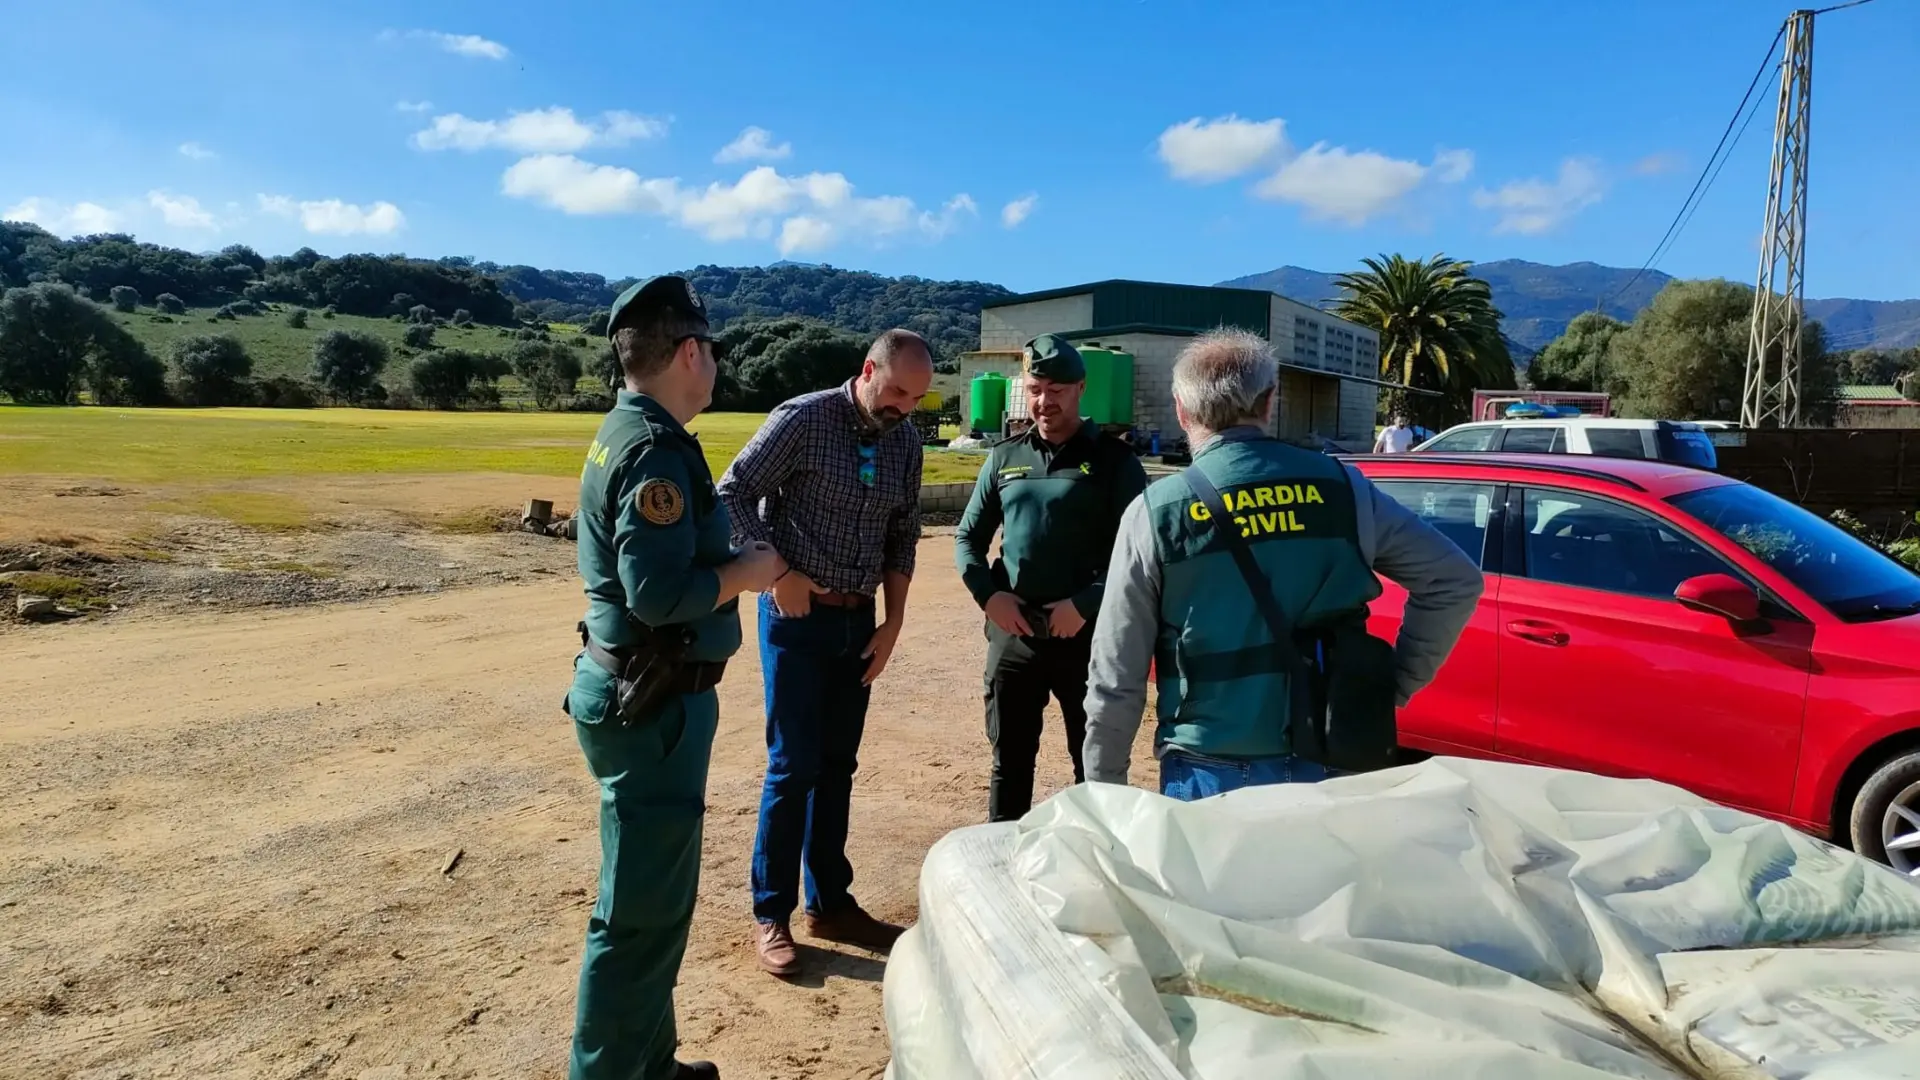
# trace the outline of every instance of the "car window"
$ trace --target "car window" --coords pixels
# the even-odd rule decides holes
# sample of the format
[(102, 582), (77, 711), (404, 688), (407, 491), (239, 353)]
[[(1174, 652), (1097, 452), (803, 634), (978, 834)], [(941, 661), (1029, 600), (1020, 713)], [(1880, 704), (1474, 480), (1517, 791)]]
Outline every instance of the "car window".
[(1661, 458), (1672, 463), (1709, 470), (1717, 469), (1717, 451), (1711, 436), (1705, 431), (1686, 429), (1674, 430), (1662, 430), (1658, 437)]
[(1490, 450), (1500, 431), (1499, 427), (1480, 427), (1450, 431), (1420, 446), (1422, 450), (1445, 452), (1477, 452)]
[(1506, 428), (1501, 448), (1502, 452), (1519, 453), (1566, 453), (1565, 428), (1559, 425), (1526, 425)]
[(1418, 480), (1374, 480), (1374, 486), (1444, 535), (1477, 563), (1483, 562), (1486, 535), (1491, 515), (1494, 491), (1492, 485)]
[(1653, 516), (1621, 504), (1575, 492), (1529, 489), (1524, 493), (1524, 576), (1541, 581), (1632, 595), (1671, 598), (1679, 583), (1697, 575), (1727, 572), (1728, 567), (1711, 552)]
[(1642, 430), (1633, 428), (1589, 427), (1586, 432), (1590, 451), (1594, 455), (1624, 458), (1645, 459), (1646, 453)]
[(1830, 522), (1790, 502), (1748, 484), (1726, 484), (1704, 488), (1672, 497), (1671, 504), (1746, 549), (1842, 619), (1864, 621), (1920, 613), (1920, 576)]

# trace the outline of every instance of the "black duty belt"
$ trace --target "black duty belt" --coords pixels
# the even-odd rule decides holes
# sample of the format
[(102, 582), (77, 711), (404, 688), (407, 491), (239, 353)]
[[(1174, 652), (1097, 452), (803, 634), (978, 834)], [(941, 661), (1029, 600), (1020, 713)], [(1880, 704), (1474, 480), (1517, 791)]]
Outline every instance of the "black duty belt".
[[(721, 682), (727, 661), (709, 662), (686, 662), (680, 665), (669, 687), (669, 692), (675, 694), (701, 693), (716, 686)], [(583, 624), (580, 628), (584, 648), (590, 658), (610, 674), (618, 678), (625, 676), (630, 655), (626, 649), (610, 649), (595, 641), (586, 631)]]

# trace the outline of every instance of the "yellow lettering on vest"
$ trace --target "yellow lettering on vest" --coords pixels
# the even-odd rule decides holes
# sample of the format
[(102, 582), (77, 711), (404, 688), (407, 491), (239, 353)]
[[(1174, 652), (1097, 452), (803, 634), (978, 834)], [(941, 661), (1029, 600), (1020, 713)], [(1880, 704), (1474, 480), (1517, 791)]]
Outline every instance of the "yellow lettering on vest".
[(1291, 487), (1284, 485), (1276, 485), (1273, 489), (1275, 504), (1279, 506), (1289, 505), (1295, 501), (1295, 493)]
[(1189, 515), (1194, 521), (1204, 522), (1210, 520), (1210, 513), (1207, 507), (1202, 503), (1197, 501), (1190, 504), (1189, 509)]
[(1304, 497), (1303, 501), (1307, 503), (1324, 503), (1324, 499), (1316, 486), (1310, 484), (1304, 486)]
[(601, 467), (606, 467), (609, 456), (609, 448), (603, 446), (599, 450), (595, 457), (595, 464)]
[(1271, 513), (1261, 515), (1262, 521), (1262, 527), (1261, 531), (1269, 534), (1281, 531), (1281, 524), (1284, 520), (1286, 511), (1276, 511)]
[(1249, 518), (1242, 516), (1237, 516), (1233, 519), (1240, 528), (1242, 539), (1247, 538), (1253, 535), (1252, 523)]
[(1264, 487), (1254, 491), (1256, 507), (1270, 507), (1274, 505), (1274, 494), (1271, 488)]
[(1299, 522), (1296, 511), (1281, 511), (1285, 519), (1284, 531), (1295, 532), (1306, 531), (1306, 527)]

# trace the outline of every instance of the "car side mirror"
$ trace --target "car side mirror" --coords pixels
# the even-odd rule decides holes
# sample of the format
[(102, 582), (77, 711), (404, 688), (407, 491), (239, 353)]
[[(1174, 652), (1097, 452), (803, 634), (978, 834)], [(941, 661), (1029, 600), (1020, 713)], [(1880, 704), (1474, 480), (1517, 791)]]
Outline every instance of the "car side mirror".
[(1736, 624), (1750, 624), (1760, 619), (1760, 597), (1751, 586), (1727, 574), (1713, 573), (1698, 576), (1684, 580), (1676, 587), (1674, 595), (1678, 602), (1689, 609), (1720, 616)]

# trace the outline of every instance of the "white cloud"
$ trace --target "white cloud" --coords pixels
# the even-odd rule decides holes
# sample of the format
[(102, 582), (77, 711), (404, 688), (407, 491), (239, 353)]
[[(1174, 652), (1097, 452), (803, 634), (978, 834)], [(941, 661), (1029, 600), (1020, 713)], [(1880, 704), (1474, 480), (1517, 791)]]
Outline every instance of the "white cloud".
[(593, 146), (620, 145), (638, 138), (653, 138), (665, 133), (666, 125), (662, 121), (622, 111), (605, 112), (596, 123), (579, 120), (569, 108), (555, 107), (511, 113), (505, 120), (475, 120), (456, 113), (435, 117), (430, 126), (411, 137), (414, 147), (429, 151), (454, 149), (468, 151), (495, 148), (522, 153), (567, 153)]
[(1634, 164), (1633, 170), (1637, 175), (1655, 176), (1677, 171), (1685, 166), (1684, 158), (1679, 153), (1661, 152), (1645, 156)]
[(189, 196), (175, 196), (163, 191), (156, 190), (148, 192), (146, 199), (149, 206), (160, 213), (165, 224), (175, 228), (205, 230), (217, 229), (218, 225), (212, 213), (202, 208), (197, 199)]
[(1495, 233), (1539, 234), (1550, 230), (1602, 198), (1605, 191), (1605, 183), (1594, 163), (1587, 159), (1569, 158), (1562, 162), (1557, 179), (1550, 181), (1534, 178), (1510, 182), (1493, 191), (1481, 189), (1472, 198), (1477, 207), (1497, 210), (1500, 216), (1494, 227)]
[(1037, 205), (1038, 195), (1031, 193), (1006, 203), (1001, 212), (1001, 221), (1004, 228), (1011, 229), (1019, 227), (1033, 212)]
[(1256, 193), (1264, 198), (1301, 205), (1311, 219), (1334, 220), (1356, 227), (1396, 206), (1421, 183), (1429, 169), (1416, 162), (1390, 158), (1370, 150), (1356, 152), (1319, 143), (1295, 157), (1257, 186)]
[(935, 215), (930, 212), (922, 212), (920, 224), (921, 229), (934, 239), (939, 239), (956, 231), (968, 221), (979, 218), (979, 207), (969, 194), (961, 193), (944, 204), (939, 214)]
[(754, 160), (781, 160), (791, 156), (792, 150), (790, 141), (773, 145), (771, 131), (755, 126), (748, 126), (735, 139), (716, 154), (713, 160), (717, 163), (730, 163)]
[(496, 60), (504, 60), (509, 54), (507, 47), (500, 43), (476, 35), (435, 32), (423, 32), (424, 36), (438, 44), (445, 51), (466, 57)]
[(178, 154), (194, 160), (207, 160), (217, 157), (216, 153), (196, 142), (191, 141), (181, 144), (178, 148)]
[(644, 178), (630, 169), (593, 163), (566, 154), (536, 154), (516, 162), (502, 175), (502, 193), (577, 215), (639, 214), (664, 217), (715, 242), (748, 239), (773, 241), (783, 253), (817, 250), (847, 241), (873, 242), (913, 232), (933, 241), (950, 234), (978, 215), (978, 204), (967, 194), (956, 195), (937, 210), (920, 211), (912, 199), (901, 196), (858, 197), (851, 182), (839, 172), (784, 176), (772, 166), (756, 166), (732, 183), (714, 182), (703, 187), (685, 186), (676, 178)]
[(782, 225), (778, 241), (779, 250), (784, 254), (790, 254), (824, 250), (831, 247), (838, 237), (833, 225), (823, 219), (808, 215), (797, 215), (786, 220)]
[(44, 198), (30, 197), (0, 213), (0, 219), (30, 222), (58, 235), (67, 236), (117, 232), (124, 220), (121, 214), (92, 202), (83, 201), (65, 205)]
[(1440, 150), (1435, 156), (1431, 168), (1434, 179), (1441, 183), (1450, 184), (1462, 182), (1471, 174), (1475, 164), (1475, 154), (1470, 150)]
[(397, 111), (415, 113), (423, 113), (431, 111), (433, 107), (433, 103), (429, 101), (409, 101), (404, 100), (396, 102), (394, 107)]
[(508, 168), (502, 176), (502, 192), (510, 196), (535, 201), (569, 214), (584, 215), (626, 213), (664, 213), (677, 184), (669, 180), (644, 180), (629, 169), (592, 164), (568, 155), (545, 154), (526, 157)]
[(391, 202), (379, 201), (365, 207), (335, 199), (297, 202), (289, 197), (261, 194), (257, 198), (261, 210), (274, 215), (298, 219), (303, 229), (310, 233), (335, 235), (358, 234), (385, 235), (393, 233), (405, 226), (404, 214)]
[(1256, 122), (1229, 115), (1206, 122), (1197, 117), (1170, 127), (1161, 133), (1158, 142), (1159, 155), (1175, 178), (1205, 183), (1228, 179), (1248, 172), (1283, 151), (1285, 144), (1284, 121), (1278, 118)]

